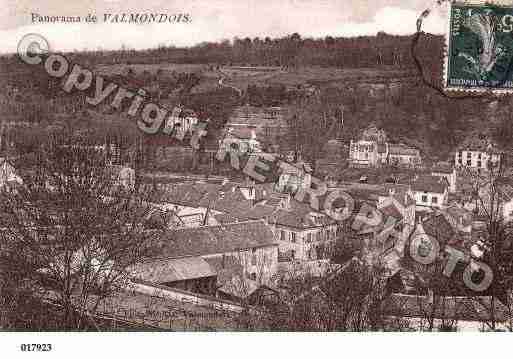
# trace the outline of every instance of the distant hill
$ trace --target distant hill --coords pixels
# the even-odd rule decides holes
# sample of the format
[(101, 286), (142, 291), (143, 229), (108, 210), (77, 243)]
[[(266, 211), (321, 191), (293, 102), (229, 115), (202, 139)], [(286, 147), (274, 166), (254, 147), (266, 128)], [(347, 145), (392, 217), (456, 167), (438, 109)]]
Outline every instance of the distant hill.
[[(317, 103), (309, 111), (306, 121), (314, 122), (331, 115), (342, 106), (344, 122), (337, 132), (328, 134), (348, 141), (371, 122), (384, 129), (393, 140), (404, 142), (419, 148), (424, 156), (445, 159), (468, 136), (489, 137), (503, 147), (509, 148), (513, 142), (513, 130), (510, 114), (513, 107), (510, 97), (464, 99), (448, 98), (429, 86), (440, 87), (442, 77), (443, 37), (426, 34), (421, 35), (414, 51), (423, 71), (422, 77), (415, 64), (412, 54), (413, 36), (393, 36), (381, 33), (376, 36), (344, 38), (303, 39), (297, 34), (275, 39), (236, 39), (232, 42), (206, 43), (187, 48), (163, 47), (141, 51), (97, 51), (66, 54), (74, 61), (127, 84), (140, 84), (161, 97), (167, 107), (178, 101), (192, 108), (206, 118), (211, 118), (217, 132), (234, 108), (246, 102), (259, 104), (276, 103), (285, 106), (295, 106), (303, 100), (295, 97), (294, 89), (306, 84), (319, 89)], [(14, 56), (0, 58), (0, 87), (15, 86), (21, 90), (8, 106), (1, 105), (3, 115), (13, 119), (32, 122), (44, 121), (50, 123), (55, 119), (54, 110), (45, 111), (44, 103), (53, 98), (68, 96), (58, 90), (58, 84), (23, 64)], [(317, 153), (322, 144), (311, 143), (318, 147), (310, 152)], [(229, 87), (241, 90), (243, 97)], [(66, 116), (76, 116), (69, 112), (61, 111)], [(83, 125), (95, 126), (96, 120)]]

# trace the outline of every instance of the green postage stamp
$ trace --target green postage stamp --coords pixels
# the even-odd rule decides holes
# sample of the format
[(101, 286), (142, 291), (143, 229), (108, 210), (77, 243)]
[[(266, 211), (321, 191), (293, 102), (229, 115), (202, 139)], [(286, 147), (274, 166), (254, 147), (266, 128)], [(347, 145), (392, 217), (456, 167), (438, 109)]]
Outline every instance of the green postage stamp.
[(446, 41), (447, 50), (445, 62), (444, 81), (447, 90), (474, 91), (513, 92), (513, 5), (506, 6), (484, 3), (480, 5), (474, 4), (473, 5), (455, 2), (451, 4), (449, 12), (449, 26)]

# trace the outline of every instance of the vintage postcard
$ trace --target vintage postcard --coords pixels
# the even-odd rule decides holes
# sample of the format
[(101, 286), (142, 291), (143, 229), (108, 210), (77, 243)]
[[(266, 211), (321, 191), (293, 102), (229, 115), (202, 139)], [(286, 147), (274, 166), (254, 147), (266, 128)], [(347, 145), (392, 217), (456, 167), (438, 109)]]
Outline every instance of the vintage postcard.
[[(104, 346), (79, 346), (90, 357), (99, 350), (125, 350), (128, 357), (163, 353), (162, 343), (206, 351), (205, 356), (214, 351), (199, 334), (179, 340), (168, 332), (246, 332), (246, 341), (213, 342), (224, 351), (236, 344), (242, 352), (255, 345), (255, 332), (513, 332), (513, 147), (512, 102), (513, 78), (513, 2), (410, 0), (304, 0), (76, 1), (4, 0), (0, 21), (0, 330), (6, 333), (5, 349), (26, 357), (28, 352), (75, 355), (67, 333), (97, 333), (95, 340), (113, 340)], [(287, 356), (306, 355), (309, 349), (324, 347), (312, 333), (303, 340), (289, 335), (270, 335)], [(353, 353), (398, 346), (374, 342), (373, 336), (338, 337), (345, 347), (367, 338)], [(155, 346), (143, 345), (144, 332), (160, 332)]]

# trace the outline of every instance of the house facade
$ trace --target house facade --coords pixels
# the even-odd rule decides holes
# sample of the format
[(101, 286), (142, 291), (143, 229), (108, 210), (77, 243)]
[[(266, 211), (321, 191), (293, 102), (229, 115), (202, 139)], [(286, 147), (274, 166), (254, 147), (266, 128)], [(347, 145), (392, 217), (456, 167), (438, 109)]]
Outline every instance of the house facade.
[(415, 200), (418, 209), (423, 210), (433, 208), (442, 208), (447, 205), (448, 200), (449, 186), (446, 179), (442, 177), (439, 177), (426, 175), (424, 176), (420, 176), (415, 179), (411, 185), (411, 192), (412, 196)]
[(408, 146), (404, 144), (390, 144), (386, 147), (388, 148), (387, 159), (387, 163), (391, 165), (395, 165), (405, 167), (416, 167), (420, 166), (421, 162), (420, 151), (417, 149)]
[(500, 163), (501, 157), (501, 152), (499, 150), (497, 145), (484, 138), (469, 137), (456, 149), (454, 165), (458, 168), (465, 168), (472, 169), (478, 172), (489, 170), (491, 166), (496, 166)]
[(379, 165), (377, 164), (384, 163), (379, 159), (383, 160), (381, 156), (378, 157), (378, 146), (376, 142), (371, 140), (361, 140), (353, 141), (351, 140), (350, 144), (349, 161), (352, 166), (357, 167), (375, 167)]
[(351, 140), (349, 152), (349, 162), (352, 167), (376, 167), (384, 165), (395, 165), (403, 167), (418, 167), (421, 163), (421, 158), (419, 150), (401, 143), (399, 144), (394, 144), (387, 141), (387, 137), (383, 130), (379, 130), (372, 125), (363, 132), (361, 139), (355, 141)]
[[(150, 263), (161, 263), (159, 272), (158, 278), (171, 277), (170, 269), (180, 266), (179, 274), (183, 281), (187, 280), (198, 279), (207, 286), (211, 284), (212, 277), (218, 277), (216, 287), (220, 287), (237, 276), (258, 285), (270, 285), (274, 281), (278, 267), (278, 244), (275, 240), (275, 235), (269, 226), (263, 221), (246, 221), (246, 222), (172, 230), (158, 235), (152, 243), (152, 252), (149, 262), (143, 266), (135, 268), (134, 272), (138, 278), (147, 281), (151, 281), (155, 266)], [(153, 284), (164, 285), (171, 282), (168, 280), (157, 284), (154, 279)], [(188, 282), (188, 288), (179, 287), (186, 290), (194, 285)], [(181, 282), (179, 279), (172, 282)], [(164, 269), (161, 264), (165, 262)], [(169, 268), (167, 273), (165, 268)]]
[(487, 171), (491, 165), (497, 165), (500, 161), (500, 153), (491, 152), (479, 150), (467, 149), (463, 149), (456, 152), (455, 157), (455, 165), (458, 167), (465, 167), (474, 169), (480, 171)]
[(281, 271), (293, 276), (296, 271), (303, 273), (308, 272), (313, 275), (320, 275), (325, 272), (331, 262), (331, 256), (338, 234), (338, 225), (336, 221), (325, 214), (311, 211), (307, 206), (291, 200), (291, 204), (287, 207), (279, 208), (270, 215), (267, 220), (275, 234), (276, 240), (279, 245), (279, 263)]

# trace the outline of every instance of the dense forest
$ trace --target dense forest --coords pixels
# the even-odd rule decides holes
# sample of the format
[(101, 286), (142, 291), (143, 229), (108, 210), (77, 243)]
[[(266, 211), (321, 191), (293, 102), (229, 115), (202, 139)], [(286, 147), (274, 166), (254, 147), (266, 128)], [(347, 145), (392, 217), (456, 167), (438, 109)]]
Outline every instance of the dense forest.
[[(384, 33), (379, 33), (375, 36), (364, 36), (348, 38), (328, 36), (322, 39), (302, 38), (298, 33), (280, 38), (237, 38), (220, 42), (209, 42), (201, 43), (195, 46), (181, 48), (163, 45), (156, 48), (144, 50), (134, 50), (123, 47), (119, 50), (95, 50), (70, 53), (71, 59), (85, 65), (92, 66), (96, 64), (116, 64), (120, 63), (135, 64), (163, 63), (167, 62), (178, 63), (222, 64), (227, 65), (274, 66), (292, 67), (312, 65), (345, 68), (363, 68), (383, 66), (391, 66), (412, 67), (414, 63), (410, 55), (413, 36), (395, 36)], [(426, 34), (420, 46), (419, 50), (424, 56), (441, 49), (442, 43), (442, 37)], [(17, 62), (12, 57), (10, 62)]]
[[(435, 89), (441, 87), (443, 44), (441, 37), (423, 33), (415, 44), (413, 36), (393, 36), (380, 33), (372, 37), (304, 39), (297, 34), (275, 39), (237, 39), (215, 43), (203, 43), (186, 49), (167, 46), (140, 51), (131, 50), (75, 52), (66, 55), (74, 62), (93, 68), (101, 64), (122, 64), (128, 70), (123, 74), (111, 74), (105, 78), (130, 88), (146, 88), (151, 98), (165, 104), (179, 103), (197, 112), (201, 119), (209, 119), (210, 130), (208, 140), (214, 143), (229, 115), (236, 106), (248, 103), (259, 106), (275, 105), (289, 107), (292, 118), (288, 119), (297, 135), (289, 137), (293, 146), (300, 144), (306, 156), (313, 160), (322, 154), (322, 147), (327, 140), (334, 137), (349, 141), (371, 122), (383, 128), (393, 141), (404, 142), (419, 148), (424, 156), (437, 160), (446, 160), (459, 144), (470, 136), (493, 139), (506, 150), (510, 150), (513, 134), (510, 115), (513, 104), (509, 97), (496, 98), (488, 97), (466, 98), (447, 96)], [(95, 132), (100, 142), (109, 133), (125, 136), (130, 143), (140, 136), (134, 128), (111, 121), (102, 121), (92, 117), (82, 99), (83, 94), (63, 94), (59, 81), (49, 79), (46, 74), (22, 64), (15, 56), (4, 56), (0, 61), (2, 87), (5, 91), (2, 103), (2, 115), (9, 120), (33, 123), (33, 127), (20, 130), (25, 135), (17, 137), (19, 142), (35, 141), (38, 136), (46, 136), (34, 127), (48, 128), (58, 122), (81, 131)], [(369, 69), (381, 75), (363, 76), (347, 80), (317, 81), (310, 79), (306, 81), (320, 89), (318, 95), (312, 98), (304, 98), (298, 90), (284, 84), (248, 84), (240, 95), (228, 88), (210, 88), (200, 91), (193, 91), (210, 79), (200, 72), (133, 71), (133, 64), (156, 64), (163, 66), (170, 63), (206, 64), (213, 71), (228, 66), (272, 66), (300, 78), (307, 69), (317, 67), (332, 69), (356, 69)], [(113, 114), (110, 109), (102, 109), (100, 119)], [(416, 66), (412, 52), (419, 63), (420, 69)], [(28, 143), (27, 151), (35, 144)]]

